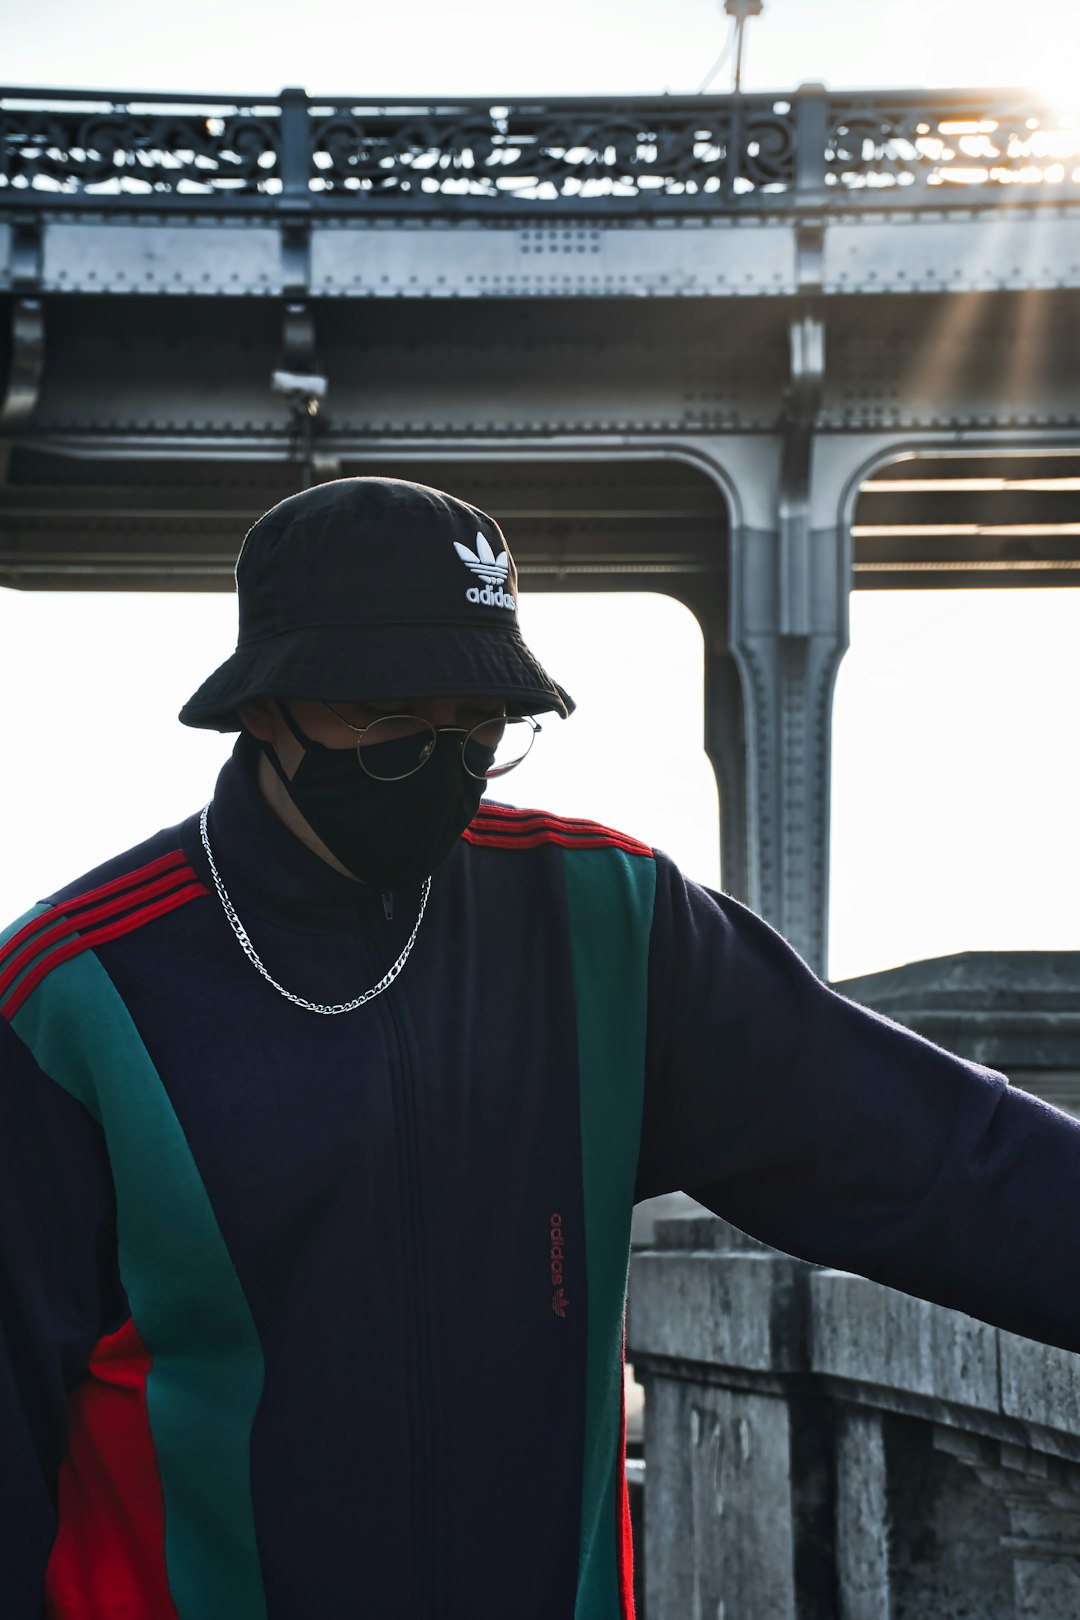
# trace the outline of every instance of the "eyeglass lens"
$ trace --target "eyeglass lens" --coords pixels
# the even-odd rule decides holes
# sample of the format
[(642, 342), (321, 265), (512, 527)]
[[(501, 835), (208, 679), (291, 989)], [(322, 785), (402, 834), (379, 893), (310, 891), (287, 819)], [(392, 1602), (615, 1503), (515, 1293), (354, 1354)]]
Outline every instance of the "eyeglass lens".
[[(379, 780), (396, 780), (413, 773), (425, 763), (438, 739), (439, 731), (461, 735), (458, 728), (437, 728), (416, 716), (385, 716), (365, 727), (363, 739), (358, 746), (358, 758), (366, 773)], [(504, 774), (522, 761), (529, 752), (537, 728), (526, 718), (501, 717), (483, 723), (469, 731), (462, 740), (462, 758), (466, 770), (476, 779), (490, 779)]]

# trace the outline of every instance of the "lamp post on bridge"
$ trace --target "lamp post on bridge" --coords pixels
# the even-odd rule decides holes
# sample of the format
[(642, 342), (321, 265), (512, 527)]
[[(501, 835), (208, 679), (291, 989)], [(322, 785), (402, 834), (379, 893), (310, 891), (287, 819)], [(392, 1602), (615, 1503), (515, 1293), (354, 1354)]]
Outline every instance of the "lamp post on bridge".
[(701, 95), (708, 91), (717, 75), (735, 49), (734, 93), (741, 93), (742, 70), (745, 28), (748, 17), (760, 15), (763, 10), (764, 0), (725, 0), (724, 13), (732, 18), (734, 26), (722, 51), (696, 92)]
[(734, 93), (741, 93), (743, 54), (746, 23), (750, 17), (760, 15), (763, 10), (763, 0), (725, 0), (725, 14), (733, 18), (735, 26), (735, 60)]

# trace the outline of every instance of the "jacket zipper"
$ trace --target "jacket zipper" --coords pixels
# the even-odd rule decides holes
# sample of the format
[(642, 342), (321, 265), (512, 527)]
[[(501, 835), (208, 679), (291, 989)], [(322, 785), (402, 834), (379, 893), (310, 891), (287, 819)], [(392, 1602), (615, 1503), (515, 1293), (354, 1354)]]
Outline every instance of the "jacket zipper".
[(426, 1249), (418, 1162), (419, 1140), (414, 1077), (402, 1012), (395, 1000), (396, 987), (380, 1001), (393, 1035), (400, 1085), (395, 1086), (393, 1100), (403, 1192), (403, 1223), (409, 1281), (410, 1316), (408, 1356), (413, 1398), (408, 1420), (411, 1443), (411, 1490), (414, 1540), (410, 1560), (414, 1600), (409, 1612), (420, 1620), (434, 1616), (439, 1585), (436, 1565), (436, 1474), (432, 1446), (434, 1418), (433, 1397), (431, 1312), (426, 1277)]

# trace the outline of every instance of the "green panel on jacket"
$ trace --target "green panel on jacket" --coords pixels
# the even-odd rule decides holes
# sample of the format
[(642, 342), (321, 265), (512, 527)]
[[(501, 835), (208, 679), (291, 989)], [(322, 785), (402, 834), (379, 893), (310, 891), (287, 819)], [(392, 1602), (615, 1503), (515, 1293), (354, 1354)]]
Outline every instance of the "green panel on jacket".
[(655, 892), (655, 864), (650, 858), (604, 849), (565, 852), (564, 869), (570, 922), (580, 1077), (580, 1121), (588, 1294), (588, 1338), (580, 1561), (575, 1620), (618, 1620), (622, 1613), (618, 1545), (623, 1339), (631, 1219), (643, 1106), (649, 940)]
[(250, 1312), (200, 1176), (169, 1097), (126, 1007), (98, 959), (88, 949), (51, 971), (12, 1019), (12, 1026), (47, 1075), (83, 1104), (104, 1128), (116, 1188), (120, 1270), (136, 1329), (154, 1361), (147, 1382), (147, 1402), (165, 1503), (165, 1550), (170, 1588), (181, 1620), (266, 1620), (252, 1508), (249, 1457), (250, 1432), (263, 1384), (263, 1355)]

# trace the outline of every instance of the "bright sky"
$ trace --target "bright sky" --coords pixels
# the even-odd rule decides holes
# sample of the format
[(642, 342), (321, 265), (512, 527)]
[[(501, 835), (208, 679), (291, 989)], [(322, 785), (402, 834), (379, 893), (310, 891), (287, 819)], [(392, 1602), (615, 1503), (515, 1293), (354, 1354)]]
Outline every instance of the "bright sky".
[[(530, 6), (487, 0), (447, 5), (437, 0), (326, 0), (304, 7), (291, 0), (187, 0), (183, 7), (153, 9), (142, 0), (52, 0), (36, 7), (0, 0), (0, 22), (6, 16), (2, 75), (6, 84), (276, 93), (284, 84), (299, 84), (320, 95), (448, 93), (510, 95), (695, 92), (719, 54), (728, 26), (719, 0), (555, 0)], [(749, 24), (744, 89), (790, 89), (802, 81), (861, 87), (1036, 83), (1074, 97), (1080, 33), (1080, 9), (1070, 0), (934, 0), (870, 3), (866, 0), (765, 0), (765, 12)]]
[[(1074, 844), (1080, 788), (1075, 712), (1080, 680), (1080, 592), (860, 594), (853, 599), (852, 646), (838, 681), (834, 738), (831, 974), (838, 977), (968, 947), (1078, 948), (1080, 877)], [(328, 95), (680, 93), (696, 90), (720, 52), (728, 29), (718, 0), (548, 0), (544, 7), (326, 0), (315, 6), (188, 1), (182, 9), (154, 13), (142, 0), (57, 0), (32, 8), (0, 0), (6, 85), (274, 94), (287, 83)], [(180, 703), (234, 644), (235, 610), (228, 597), (31, 596), (0, 590), (0, 687), (6, 694), (0, 917), (7, 917), (100, 860), (195, 809), (209, 794), (225, 745), (220, 737), (190, 732), (173, 721)], [(701, 637), (685, 609), (662, 597), (534, 598), (523, 606), (525, 636), (581, 705), (571, 723), (546, 722), (534, 756), (512, 782), (520, 800), (605, 820), (661, 845), (695, 878), (718, 881), (716, 793), (701, 749)], [(980, 0), (975, 22), (970, 1), (770, 0), (750, 28), (744, 88), (787, 90), (804, 81), (862, 87), (1027, 83), (1074, 96), (1080, 10), (1073, 0)]]

